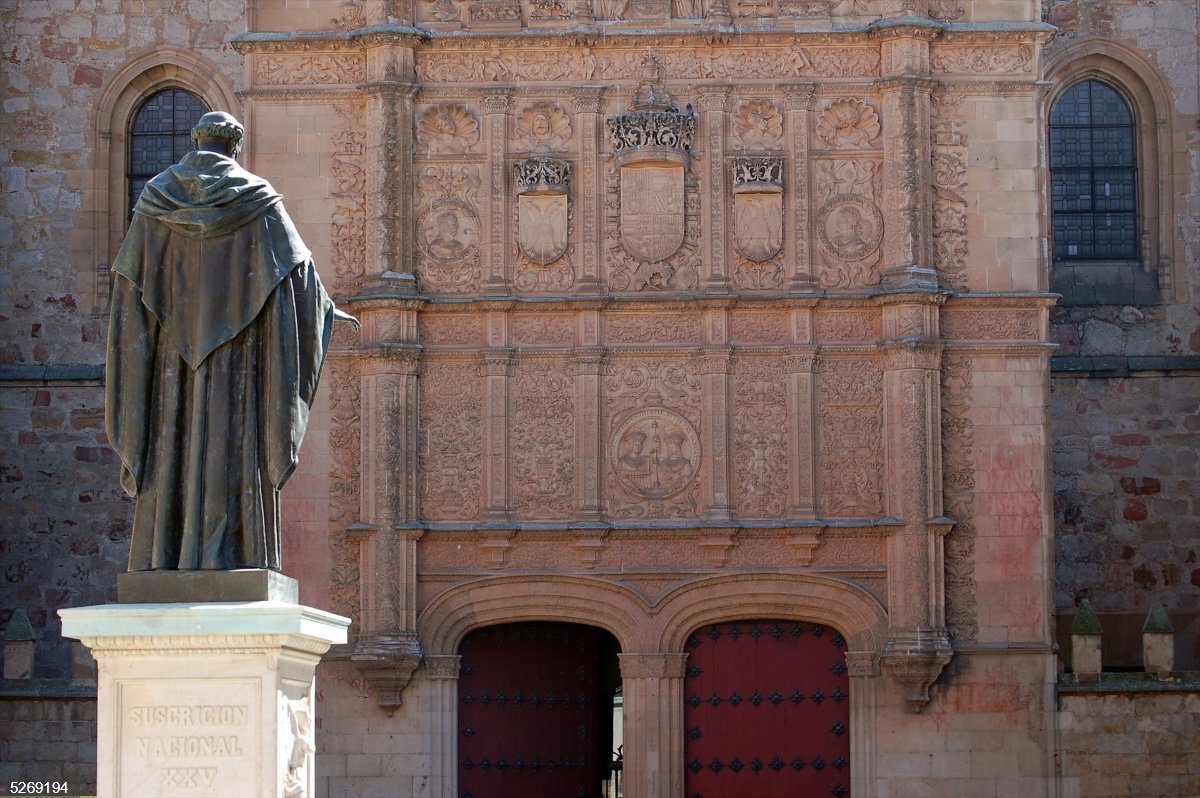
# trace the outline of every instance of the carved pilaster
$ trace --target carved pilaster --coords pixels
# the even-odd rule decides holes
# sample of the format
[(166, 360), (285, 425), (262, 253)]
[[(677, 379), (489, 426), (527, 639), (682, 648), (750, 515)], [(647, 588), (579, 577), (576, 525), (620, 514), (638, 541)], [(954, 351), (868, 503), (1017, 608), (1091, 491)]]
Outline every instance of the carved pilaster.
[(698, 105), (704, 116), (705, 144), (707, 163), (701, 177), (701, 190), (704, 225), (709, 244), (705, 254), (706, 292), (720, 294), (729, 293), (726, 208), (728, 191), (725, 161), (725, 135), (728, 89), (707, 91), (698, 98)]
[(484, 418), (486, 515), (490, 522), (504, 522), (509, 519), (511, 510), (508, 493), (507, 465), (508, 391), (514, 365), (514, 350), (504, 347), (484, 350), (482, 357), (485, 377), (485, 414)]
[[(576, 430), (576, 450), (578, 454), (578, 513), (581, 518), (587, 520), (600, 520), (603, 510), (603, 485), (602, 468), (604, 448), (601, 439), (601, 419), (600, 414), (603, 370), (604, 366), (604, 350), (591, 342), (594, 347), (577, 351), (575, 355), (577, 425)], [(580, 325), (594, 329), (598, 321), (599, 311), (585, 310), (580, 314), (589, 318), (580, 320)]]
[(506, 176), (507, 127), (506, 112), (510, 104), (510, 90), (499, 90), (486, 93), (480, 103), (485, 115), (488, 145), (487, 228), (484, 295), (504, 295), (508, 293), (508, 281), (505, 268), (505, 255), (507, 251), (506, 190), (508, 183)]
[(624, 747), (624, 782), (627, 795), (652, 796), (668, 796), (683, 795), (683, 728), (679, 720), (683, 715), (683, 686), (687, 654), (619, 654), (625, 708)]
[(813, 106), (815, 94), (813, 84), (797, 84), (784, 88), (784, 105), (788, 135), (790, 139), (789, 153), (791, 182), (788, 199), (790, 206), (793, 235), (785, 236), (785, 262), (795, 264), (789, 287), (792, 292), (810, 292), (816, 289), (816, 280), (812, 271), (812, 255), (809, 240), (809, 205), (811, 193), (808, 151), (809, 147), (809, 115)]
[(368, 277), (386, 272), (410, 272), (413, 252), (409, 221), (412, 217), (412, 172), (411, 163), (413, 119), (412, 102), (416, 89), (410, 84), (392, 80), (382, 80), (366, 87), (367, 104), (365, 129), (367, 133), (363, 160), (368, 166), (366, 197), (366, 270)]
[(817, 416), (817, 384), (815, 372), (816, 360), (815, 352), (805, 352), (787, 356), (784, 360), (784, 365), (789, 387), (788, 395), (789, 437), (789, 462), (794, 465), (789, 476), (789, 515), (796, 518), (816, 518), (816, 431), (819, 427)]
[(932, 81), (909, 78), (896, 78), (881, 82), (885, 125), (884, 148), (884, 243), (883, 282), (886, 287), (905, 288), (936, 288), (937, 280), (932, 264), (932, 214), (930, 192), (932, 172), (928, 132)]
[(580, 157), (577, 199), (581, 224), (578, 248), (580, 255), (576, 292), (585, 295), (601, 293), (601, 281), (599, 273), (600, 254), (603, 250), (604, 208), (596, 199), (601, 196), (601, 182), (598, 153), (602, 133), (603, 87), (595, 86), (577, 87), (571, 100), (575, 111), (575, 127)]
[(709, 349), (700, 360), (700, 368), (704, 385), (702, 404), (702, 437), (708, 451), (707, 462), (710, 474), (706, 496), (709, 518), (722, 520), (732, 518), (732, 465), (730, 447), (730, 404), (732, 351), (728, 349)]

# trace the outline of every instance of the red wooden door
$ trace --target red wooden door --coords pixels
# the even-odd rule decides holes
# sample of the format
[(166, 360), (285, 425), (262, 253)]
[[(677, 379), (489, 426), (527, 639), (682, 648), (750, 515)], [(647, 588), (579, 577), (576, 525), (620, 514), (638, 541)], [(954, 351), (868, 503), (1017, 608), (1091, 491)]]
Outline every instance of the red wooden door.
[(846, 642), (834, 629), (810, 623), (758, 620), (711, 625), (697, 630), (686, 644), (689, 655), (685, 683), (685, 793), (688, 798), (841, 798), (849, 795), (849, 688), (844, 655)]
[(461, 664), (459, 687), (459, 795), (464, 798), (596, 798), (599, 794), (597, 665), (599, 629), (578, 625), (540, 622), (511, 624), (481, 629), (467, 635), (460, 648)]

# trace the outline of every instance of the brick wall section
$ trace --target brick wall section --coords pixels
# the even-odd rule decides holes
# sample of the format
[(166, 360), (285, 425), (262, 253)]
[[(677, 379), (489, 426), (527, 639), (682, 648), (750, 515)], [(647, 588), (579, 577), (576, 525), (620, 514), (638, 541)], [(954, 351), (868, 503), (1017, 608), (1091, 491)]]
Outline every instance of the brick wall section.
[(1200, 691), (1187, 692), (1059, 693), (1060, 782), (1062, 798), (1117, 798), (1121, 796), (1200, 796)]
[(1200, 668), (1200, 618), (1195, 599), (1200, 586), (1200, 455), (1196, 442), (1200, 425), (1200, 376), (1105, 378), (1057, 377), (1052, 382), (1051, 411), (1054, 423), (1056, 547), (1056, 604), (1059, 611), (1060, 647), (1065, 655), (1070, 650), (1064, 635), (1079, 599), (1090, 598), (1105, 629), (1105, 667), (1136, 667), (1141, 665), (1141, 625), (1154, 599), (1163, 602), (1177, 631), (1177, 668)]
[(94, 697), (52, 697), (28, 695), (13, 695), (5, 688), (0, 688), (0, 783), (6, 786), (13, 781), (68, 781), (71, 795), (92, 795), (96, 789), (96, 703)]

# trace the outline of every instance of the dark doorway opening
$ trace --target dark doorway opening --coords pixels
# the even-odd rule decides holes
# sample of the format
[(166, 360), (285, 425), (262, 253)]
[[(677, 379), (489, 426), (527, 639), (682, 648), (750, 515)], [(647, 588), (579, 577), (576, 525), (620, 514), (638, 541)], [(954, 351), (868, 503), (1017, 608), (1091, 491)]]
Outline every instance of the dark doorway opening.
[(612, 634), (595, 627), (557, 622), (522, 622), (482, 628), (467, 634), (460, 647), (461, 662), (458, 702), (459, 797), (464, 798), (600, 798), (612, 789), (614, 738), (614, 698), (620, 692), (619, 646)]

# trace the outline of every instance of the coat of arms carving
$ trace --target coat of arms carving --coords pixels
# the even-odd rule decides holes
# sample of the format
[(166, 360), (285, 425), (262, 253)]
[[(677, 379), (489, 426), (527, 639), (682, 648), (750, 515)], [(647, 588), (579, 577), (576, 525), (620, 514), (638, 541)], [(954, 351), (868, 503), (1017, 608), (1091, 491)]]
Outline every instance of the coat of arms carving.
[(780, 252), (783, 242), (783, 206), (782, 183), (783, 159), (776, 157), (744, 157), (733, 160), (733, 241), (739, 254), (751, 261), (762, 262), (770, 259)]
[(621, 167), (620, 188), (620, 233), (622, 245), (631, 256), (644, 262), (658, 262), (672, 256), (683, 243), (685, 230), (684, 203), (684, 170), (682, 164), (652, 165), (640, 163)]
[(517, 162), (514, 166), (518, 194), (518, 243), (524, 256), (534, 263), (544, 265), (554, 262), (565, 254), (568, 244), (569, 211), (568, 202), (568, 185), (572, 170), (572, 163), (552, 158), (530, 158)]

